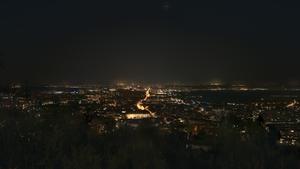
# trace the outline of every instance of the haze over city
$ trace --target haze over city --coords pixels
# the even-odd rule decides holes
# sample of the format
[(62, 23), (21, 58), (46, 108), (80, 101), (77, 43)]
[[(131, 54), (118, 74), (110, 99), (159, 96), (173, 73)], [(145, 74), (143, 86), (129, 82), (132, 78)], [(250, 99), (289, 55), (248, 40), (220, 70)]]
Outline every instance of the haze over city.
[(231, 1), (205, 1), (148, 0), (140, 1), (136, 0), (124, 1), (110, 1), (1, 1), (0, 45), (3, 81), (34, 82), (109, 82), (118, 80), (159, 82), (161, 81), (202, 83), (211, 81), (215, 79), (228, 82), (236, 81), (253, 82), (269, 82), (299, 84), (299, 77), (299, 24), (297, 20), (300, 15), (297, 2), (273, 1), (253, 1), (249, 2)]

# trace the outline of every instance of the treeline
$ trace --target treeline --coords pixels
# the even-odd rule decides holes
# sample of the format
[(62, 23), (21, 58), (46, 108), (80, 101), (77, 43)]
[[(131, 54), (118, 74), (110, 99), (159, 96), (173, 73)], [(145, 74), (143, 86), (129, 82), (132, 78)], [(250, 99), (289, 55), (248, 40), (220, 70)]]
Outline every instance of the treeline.
[(90, 129), (83, 117), (72, 114), (70, 109), (53, 108), (43, 112), (38, 116), (28, 113), (10, 110), (2, 110), (0, 114), (0, 169), (142, 169), (193, 169), (197, 168), (212, 169), (300, 169), (300, 157), (299, 150), (295, 148), (286, 148), (270, 145), (255, 131), (253, 131), (251, 137), (243, 141), (235, 130), (225, 125), (221, 128), (216, 137), (200, 136), (193, 141), (208, 147), (207, 150), (203, 149), (193, 149), (188, 146), (189, 142), (183, 137), (181, 133), (174, 132), (169, 134), (159, 131), (159, 129), (145, 125), (136, 129), (122, 128), (116, 131), (100, 135)]

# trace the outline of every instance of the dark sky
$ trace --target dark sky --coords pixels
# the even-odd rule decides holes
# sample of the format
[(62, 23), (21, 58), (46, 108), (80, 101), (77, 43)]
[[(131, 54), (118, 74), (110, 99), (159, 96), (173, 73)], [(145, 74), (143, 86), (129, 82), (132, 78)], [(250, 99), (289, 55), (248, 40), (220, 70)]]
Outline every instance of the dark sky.
[(297, 83), (300, 79), (300, 53), (299, 49), (300, 27), (300, 4), (283, 0), (251, 0), (247, 1), (243, 0), (230, 1), (220, 0), (123, 0), (91, 1), (87, 0), (51, 1), (39, 0), (35, 1), (15, 0), (2, 0), (0, 8), (0, 51), (2, 67), (1, 73), (2, 82), (23, 81), (39, 83), (52, 82), (108, 82), (118, 80), (128, 80), (148, 82), (160, 81), (205, 82), (216, 79), (226, 81)]

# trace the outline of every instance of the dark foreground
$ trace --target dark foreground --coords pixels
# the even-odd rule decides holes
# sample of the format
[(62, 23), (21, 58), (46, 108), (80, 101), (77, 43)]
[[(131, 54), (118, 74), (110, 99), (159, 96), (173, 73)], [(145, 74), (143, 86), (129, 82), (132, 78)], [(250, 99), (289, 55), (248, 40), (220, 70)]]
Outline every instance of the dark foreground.
[[(97, 169), (138, 169), (142, 168), (147, 169), (165, 168), (176, 169), (200, 168), (217, 169), (300, 169), (300, 150), (296, 147), (280, 146), (276, 144), (271, 144), (260, 129), (253, 124), (253, 129), (247, 137), (241, 138), (240, 134), (234, 130), (228, 122), (220, 126), (216, 136), (200, 135), (188, 141), (185, 134), (178, 132), (166, 132), (151, 125), (151, 121), (147, 122), (136, 128), (122, 127), (120, 129), (100, 134), (91, 129), (89, 125), (83, 117), (79, 115), (72, 115), (71, 110), (63, 110), (53, 107), (44, 113), (42, 120), (38, 120), (34, 115), (27, 114), (16, 110), (2, 110), (1, 114), (0, 139), (0, 169)], [(103, 122), (108, 126), (112, 122), (108, 120)]]

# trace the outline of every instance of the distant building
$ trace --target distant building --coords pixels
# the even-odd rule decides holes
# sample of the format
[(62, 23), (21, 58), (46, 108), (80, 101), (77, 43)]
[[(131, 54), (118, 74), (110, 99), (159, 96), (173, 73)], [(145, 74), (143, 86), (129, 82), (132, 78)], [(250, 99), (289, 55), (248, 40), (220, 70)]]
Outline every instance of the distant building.
[(126, 114), (126, 118), (129, 119), (143, 119), (149, 118), (153, 117), (149, 114), (139, 113), (132, 113), (130, 114)]

